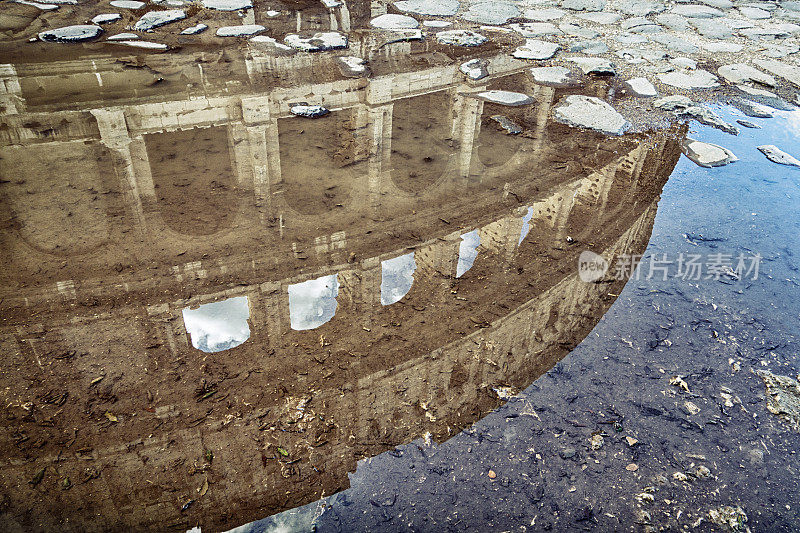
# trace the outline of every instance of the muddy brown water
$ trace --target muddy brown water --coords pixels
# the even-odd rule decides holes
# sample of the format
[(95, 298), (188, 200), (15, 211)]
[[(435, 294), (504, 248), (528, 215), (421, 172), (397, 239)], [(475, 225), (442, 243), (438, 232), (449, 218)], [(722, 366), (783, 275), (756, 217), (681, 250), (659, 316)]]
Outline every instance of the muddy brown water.
[[(583, 284), (573, 269), (581, 250), (607, 255), (643, 252), (649, 238), (660, 193), (678, 159), (682, 127), (612, 138), (554, 123), (548, 111), (567, 90), (534, 85), (518, 67), (498, 71), (479, 85), (483, 88), (517, 90), (536, 97), (529, 107), (509, 108), (479, 101), (454, 67), (412, 65), (373, 78), (307, 83), (308, 69), (283, 77), (248, 74), (235, 50), (212, 62), (205, 53), (15, 64), (13, 72), (20, 91), (8, 100), (0, 131), (2, 364), (0, 382), (5, 408), (0, 441), (3, 468), (1, 518), (4, 530), (99, 530), (229, 528), (344, 490), (357, 462), (429, 434), (437, 441), (447, 440), (503, 403), (498, 391), (523, 389), (578, 345), (613, 303), (625, 281)], [(415, 263), (410, 289), (391, 305), (381, 305), (382, 262), (411, 253)], [(320, 97), (334, 112), (315, 121), (290, 115), (289, 104), (314, 98)], [(462, 236), (475, 231), (480, 243), (470, 269), (457, 278)], [(200, 314), (201, 329), (193, 336), (192, 313), (213, 302), (237, 303), (236, 313), (218, 308)], [(491, 117), (500, 113), (514, 120), (524, 132), (508, 136)], [(609, 90), (606, 80), (590, 80), (579, 90), (595, 95)], [(319, 69), (324, 80), (331, 60), (320, 55)], [(225, 321), (239, 321), (216, 338)], [(292, 310), (293, 288), (302, 288)]]

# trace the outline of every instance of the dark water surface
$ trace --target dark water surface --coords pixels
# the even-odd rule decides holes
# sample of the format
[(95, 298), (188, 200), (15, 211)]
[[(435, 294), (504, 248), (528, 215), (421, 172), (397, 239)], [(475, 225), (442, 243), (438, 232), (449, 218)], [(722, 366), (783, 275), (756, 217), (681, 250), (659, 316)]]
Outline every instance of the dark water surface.
[[(420, 531), (657, 530), (661, 527), (712, 532), (721, 526), (710, 523), (708, 511), (723, 506), (741, 506), (753, 531), (796, 531), (800, 526), (800, 487), (798, 483), (800, 437), (765, 409), (764, 384), (752, 371), (760, 369), (795, 377), (800, 369), (800, 210), (800, 169), (771, 163), (755, 147), (771, 143), (791, 154), (800, 154), (800, 112), (777, 112), (773, 119), (752, 119), (764, 129), (743, 129), (736, 137), (693, 123), (691, 137), (730, 148), (741, 160), (725, 167), (704, 169), (682, 157), (664, 189), (652, 235), (638, 272), (589, 336), (549, 372), (502, 407), (441, 445), (422, 439), (361, 462), (351, 478), (351, 488), (327, 499), (242, 527), (235, 531)], [(740, 253), (748, 260), (760, 253), (759, 272), (740, 272), (740, 279), (724, 274), (697, 280), (677, 275), (680, 256), (700, 255), (705, 278), (709, 262), (731, 261), (734, 270)], [(669, 262), (666, 281), (659, 269), (647, 280), (651, 258)], [(734, 109), (716, 105), (715, 110), (728, 122), (744, 117)], [(600, 449), (591, 449), (590, 437), (599, 434), (605, 438)], [(679, 375), (689, 390), (669, 383)]]

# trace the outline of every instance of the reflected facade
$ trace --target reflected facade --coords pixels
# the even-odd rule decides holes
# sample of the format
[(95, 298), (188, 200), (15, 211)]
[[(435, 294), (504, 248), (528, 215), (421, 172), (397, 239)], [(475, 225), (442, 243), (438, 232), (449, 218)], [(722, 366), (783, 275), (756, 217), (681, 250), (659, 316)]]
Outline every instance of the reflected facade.
[[(454, 64), (305, 84), (299, 55), (281, 59), (250, 50), (248, 56), (208, 64), (181, 56), (153, 58), (149, 65), (164, 71), (166, 83), (135, 92), (142, 69), (110, 60), (87, 64), (7, 65), (3, 71), (8, 105), (0, 135), (3, 267), (0, 276), (3, 357), (0, 385), (7, 408), (2, 428), (4, 529), (102, 530), (160, 528), (227, 529), (344, 489), (357, 461), (429, 433), (437, 440), (447, 439), (501, 404), (496, 389), (525, 387), (559, 360), (590, 331), (619, 293), (623, 282), (581, 283), (575, 266), (585, 248), (607, 257), (645, 250), (661, 190), (679, 156), (680, 129), (610, 138), (552, 122), (549, 109), (564, 90), (534, 85), (520, 61), (497, 55), (491, 77), (467, 85)], [(511, 110), (471, 97), (477, 91), (512, 87), (535, 97), (535, 104)], [(326, 104), (334, 112), (314, 122), (289, 115), (288, 105), (298, 101)], [(528, 133), (509, 136), (490, 118), (502, 112)], [(292, 77), (292, 86), (264, 86), (265, 72)], [(592, 80), (586, 91), (608, 90), (603, 80)], [(96, 74), (107, 83), (83, 92)], [(306, 59), (321, 69), (330, 58)]]

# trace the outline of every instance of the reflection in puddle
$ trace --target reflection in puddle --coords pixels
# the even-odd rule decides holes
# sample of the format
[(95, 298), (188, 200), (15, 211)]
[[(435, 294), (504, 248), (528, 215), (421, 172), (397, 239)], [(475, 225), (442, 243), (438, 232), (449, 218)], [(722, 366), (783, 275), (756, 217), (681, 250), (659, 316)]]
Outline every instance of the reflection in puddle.
[(523, 218), (523, 222), (518, 242), (520, 245), (524, 239), (530, 231), (530, 221), (532, 217), (533, 213), (533, 207), (528, 207), (526, 213)]
[(205, 352), (218, 352), (238, 346), (247, 340), (250, 336), (250, 330), (248, 325), (249, 311), (248, 298), (244, 296), (230, 298), (222, 301), (200, 305), (196, 309), (184, 308), (182, 312), (186, 329), (191, 338), (192, 344), (195, 348)]
[(413, 252), (391, 259), (382, 261), (381, 301), (382, 305), (389, 305), (398, 301), (404, 297), (410, 290), (414, 281), (413, 274), (416, 269), (416, 264)]
[(337, 307), (336, 297), (338, 296), (339, 284), (336, 273), (304, 282), (288, 286), (290, 318), (291, 328), (297, 330), (306, 330), (316, 328), (329, 321), (335, 314)]
[[(438, 54), (416, 58), (399, 72), (375, 58), (372, 78), (342, 80), (329, 71), (334, 58), (315, 55), (246, 57), (235, 48), (225, 50), (227, 60), (197, 62), (194, 54), (99, 63), (69, 75), (77, 65), (55, 65), (54, 76), (33, 65), (0, 74), (20, 78), (19, 112), (0, 119), (0, 176), (7, 169), (14, 179), (0, 181), (4, 257), (0, 341), (8, 369), (25, 368), (25, 374), (0, 371), (0, 388), (20, 402), (35, 401), (46, 418), (63, 409), (47, 428), (21, 410), (3, 427), (8, 434), (24, 426), (28, 444), (2, 446), (14, 483), (13, 513), (31, 524), (60, 524), (68, 507), (84, 529), (163, 529), (164, 524), (196, 522), (213, 531), (312, 501), (341, 488), (358, 460), (430, 433), (434, 439), (446, 439), (498, 406), (500, 386), (525, 387), (567, 353), (602, 316), (624, 283), (584, 284), (575, 269), (582, 246), (562, 246), (566, 234), (602, 255), (642, 253), (652, 224), (656, 198), (681, 152), (673, 132), (603, 137), (550, 122), (561, 89), (536, 88), (499, 54), (489, 88), (537, 92), (535, 105), (499, 109), (462, 93), (462, 75)], [(51, 434), (99, 421), (113, 431), (80, 432), (72, 449), (97, 449), (97, 458), (115, 456), (115, 468), (67, 490), (48, 466), (60, 450)], [(181, 479), (162, 491), (147, 482), (187, 457), (199, 460), (204, 451), (212, 489), (198, 498), (199, 478)], [(126, 498), (131, 488), (148, 487), (112, 524), (80, 510), (107, 498)], [(25, 362), (36, 344), (53, 354), (85, 354), (92, 367), (59, 363), (58, 374)], [(317, 121), (288, 116), (289, 102), (326, 104), (333, 112)], [(147, 411), (171, 418), (145, 446), (129, 447), (129, 439), (153, 433), (160, 421), (139, 415), (145, 397)], [(201, 294), (234, 294), (239, 297), (183, 311)], [(510, 137), (490, 119), (497, 113), (517, 123), (524, 133)], [(70, 391), (64, 406), (38, 402), (55, 391)], [(64, 472), (83, 472), (83, 459), (73, 456), (63, 462)], [(109, 416), (94, 392), (118, 397)], [(113, 373), (126, 379), (75, 386)], [(37, 486), (28, 482), (45, 466), (48, 472)], [(44, 504), (38, 493), (45, 490), (60, 497)], [(31, 443), (45, 443), (31, 464)], [(220, 513), (219, 493), (234, 503)], [(594, 80), (590, 91), (606, 90), (604, 80)], [(226, 398), (237, 406), (228, 413), (221, 402)], [(146, 363), (125, 356), (147, 353)], [(155, 70), (163, 80), (151, 87)], [(158, 515), (141, 511), (158, 505)]]
[(478, 254), (477, 248), (480, 244), (480, 237), (477, 229), (467, 233), (466, 233), (461, 236), (462, 241), (459, 247), (459, 257), (457, 267), (456, 277), (460, 277), (471, 268)]

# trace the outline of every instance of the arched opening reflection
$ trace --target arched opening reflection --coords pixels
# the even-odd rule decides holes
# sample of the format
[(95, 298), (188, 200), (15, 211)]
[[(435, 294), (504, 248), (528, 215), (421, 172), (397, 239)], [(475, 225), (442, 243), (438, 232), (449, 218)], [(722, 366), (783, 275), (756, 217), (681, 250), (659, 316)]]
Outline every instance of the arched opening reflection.
[(288, 286), (290, 318), (291, 328), (297, 330), (305, 330), (317, 328), (332, 319), (337, 309), (336, 297), (338, 296), (339, 282), (336, 274), (325, 276)]
[(395, 258), (382, 261), (381, 296), (381, 303), (385, 306), (395, 303), (403, 298), (410, 290), (414, 282), (413, 274), (416, 269), (416, 264), (413, 252)]
[(206, 352), (214, 353), (233, 348), (245, 342), (250, 336), (248, 321), (250, 313), (248, 299), (245, 295), (216, 302), (201, 305), (195, 308), (184, 308), (182, 312), (186, 331), (190, 336), (192, 344), (196, 349)]
[(437, 92), (395, 101), (392, 122), (392, 180), (397, 187), (403, 191), (414, 194), (420, 193), (438, 181), (446, 170), (449, 158), (455, 151), (452, 137), (452, 119), (448, 111), (451, 106), (450, 95), (445, 91)]
[(228, 227), (234, 218), (236, 210), (236, 181), (229, 149), (227, 127), (216, 126), (150, 134), (144, 136), (160, 213), (169, 227), (175, 231), (187, 235), (209, 235)]
[(518, 245), (521, 244), (529, 232), (530, 230), (530, 221), (532, 217), (533, 213), (533, 207), (529, 206), (526, 213), (523, 218), (523, 222), (518, 242)]
[(457, 267), (456, 277), (460, 277), (471, 268), (478, 254), (478, 247), (480, 244), (480, 238), (478, 230), (474, 230), (460, 236), (462, 240), (459, 247), (459, 255)]

